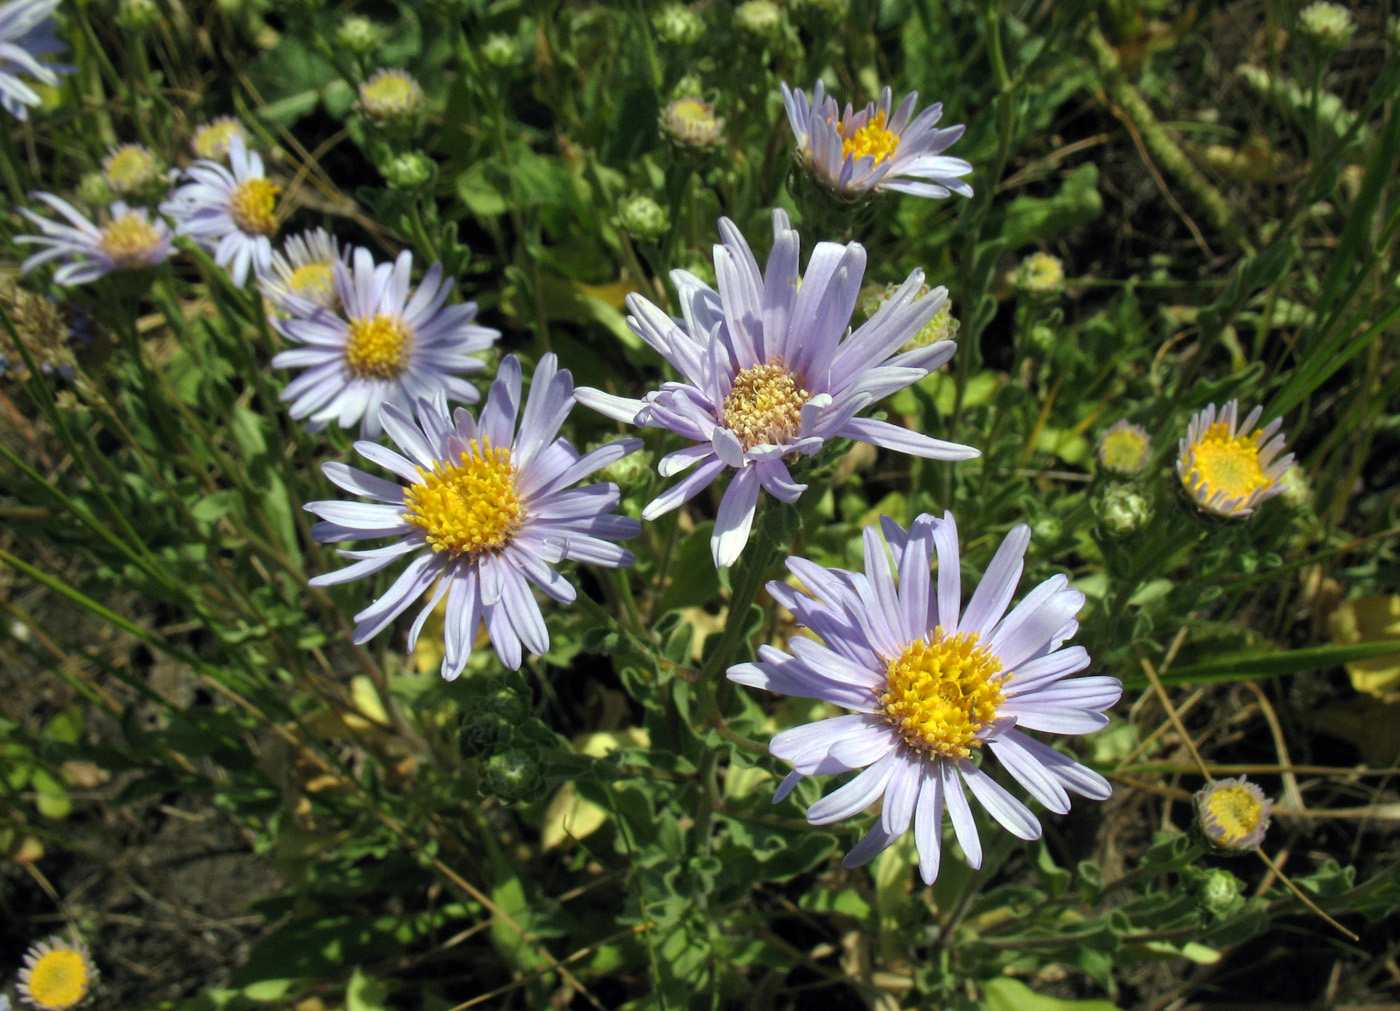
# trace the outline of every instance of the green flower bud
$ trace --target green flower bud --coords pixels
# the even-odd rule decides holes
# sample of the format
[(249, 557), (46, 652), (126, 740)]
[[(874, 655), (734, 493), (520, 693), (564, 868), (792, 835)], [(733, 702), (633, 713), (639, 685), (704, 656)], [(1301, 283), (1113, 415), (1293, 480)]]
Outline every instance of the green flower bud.
[(401, 127), (411, 125), (422, 110), (425, 96), (420, 85), (408, 72), (397, 68), (381, 68), (359, 86), (358, 107), (367, 118), (382, 126)]
[(159, 24), (162, 16), (159, 8), (153, 0), (122, 0), (115, 18), (118, 25), (129, 32), (141, 32)]
[(1024, 258), (1016, 275), (1017, 286), (1025, 293), (1035, 296), (1048, 296), (1056, 294), (1063, 289), (1065, 276), (1062, 262), (1059, 258), (1047, 253), (1036, 253)]
[(380, 43), (380, 33), (376, 23), (362, 16), (352, 16), (345, 19), (336, 29), (335, 42), (337, 46), (356, 56), (365, 56), (377, 49)]
[(520, 748), (512, 748), (490, 758), (485, 768), (483, 778), (483, 787), (503, 801), (514, 802), (535, 796), (543, 784), (538, 762), (532, 754)]
[(1204, 910), (1215, 916), (1224, 916), (1242, 904), (1243, 881), (1224, 868), (1212, 868), (1206, 870), (1195, 886), (1200, 903)]
[(103, 173), (95, 171), (84, 175), (80, 181), (77, 190), (77, 194), (84, 203), (94, 206), (106, 206), (115, 200), (116, 196)]
[[(653, 461), (651, 454), (643, 450), (638, 450), (602, 468), (598, 473), (601, 478), (617, 484), (625, 496), (627, 491), (648, 480)], [(589, 447), (590, 451), (603, 447), (604, 443), (596, 443)]]
[(1059, 518), (1052, 515), (1046, 515), (1034, 519), (1030, 524), (1033, 536), (1038, 541), (1057, 541), (1063, 534), (1063, 523)]
[(698, 74), (689, 73), (682, 76), (671, 90), (670, 94), (674, 99), (703, 94), (704, 89), (703, 81)]
[(665, 44), (680, 47), (693, 45), (703, 36), (705, 29), (705, 22), (699, 14), (687, 7), (680, 4), (672, 4), (659, 11), (653, 18), (652, 24), (659, 40)]
[(734, 10), (734, 22), (737, 28), (752, 35), (761, 40), (770, 41), (777, 39), (782, 32), (782, 13), (780, 8), (770, 0), (747, 0)]
[(619, 223), (627, 233), (637, 239), (645, 241), (656, 241), (666, 234), (669, 229), (669, 217), (665, 209), (648, 195), (636, 194), (625, 199), (619, 207)]
[(1319, 0), (1302, 9), (1298, 16), (1298, 28), (1301, 35), (1323, 50), (1329, 52), (1339, 50), (1349, 41), (1356, 28), (1355, 21), (1349, 10), (1340, 4)]
[(514, 725), (499, 714), (480, 706), (464, 715), (459, 729), (458, 742), (459, 753), (466, 759), (475, 759), (492, 754), (501, 746), (510, 744), (514, 739)]
[(1303, 509), (1309, 507), (1312, 501), (1312, 489), (1307, 474), (1299, 464), (1294, 462), (1282, 478), (1284, 486), (1281, 496), (1289, 505), (1296, 509)]
[(803, 27), (814, 28), (830, 28), (838, 25), (845, 20), (849, 12), (850, 0), (791, 0), (790, 9), (794, 17)]
[(1144, 529), (1152, 514), (1151, 502), (1138, 490), (1129, 485), (1115, 485), (1108, 488), (1094, 500), (1093, 507), (1103, 529), (1108, 535), (1117, 538), (1128, 537)]
[(410, 190), (422, 188), (435, 179), (437, 171), (436, 163), (423, 152), (414, 150), (393, 156), (379, 167), (381, 173), (390, 187), (394, 189)]
[(520, 54), (514, 40), (509, 36), (498, 33), (493, 33), (487, 37), (481, 48), (481, 57), (486, 64), (497, 69), (509, 69), (519, 64), (520, 60)]

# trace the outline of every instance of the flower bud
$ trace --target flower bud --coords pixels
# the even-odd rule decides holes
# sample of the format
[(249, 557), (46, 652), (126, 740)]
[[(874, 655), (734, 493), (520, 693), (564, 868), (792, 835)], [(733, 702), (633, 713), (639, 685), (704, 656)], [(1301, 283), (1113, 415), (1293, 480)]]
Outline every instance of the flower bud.
[(780, 36), (782, 28), (782, 13), (780, 8), (770, 0), (747, 0), (734, 9), (734, 24), (740, 30), (750, 34), (762, 41), (772, 41)]
[(678, 47), (691, 46), (703, 36), (705, 28), (704, 21), (698, 13), (681, 4), (671, 4), (658, 12), (653, 18), (652, 24), (659, 40), (665, 44)]
[(424, 97), (423, 89), (410, 74), (398, 68), (380, 68), (366, 81), (360, 85), (358, 105), (361, 111), (368, 119), (385, 126), (403, 126), (411, 124), (422, 108)]
[(649, 196), (638, 194), (626, 198), (619, 207), (619, 223), (628, 234), (637, 239), (645, 241), (656, 241), (666, 234), (669, 229), (669, 218), (665, 209)]
[(161, 20), (161, 13), (154, 0), (122, 0), (115, 17), (116, 23), (125, 30), (135, 33), (144, 31), (157, 25)]
[(1150, 502), (1141, 492), (1129, 485), (1115, 485), (1108, 488), (1093, 501), (1093, 508), (1105, 533), (1114, 538), (1125, 538), (1143, 530), (1151, 518), (1152, 510)]
[(1262, 842), (1269, 824), (1272, 801), (1266, 798), (1260, 788), (1242, 775), (1238, 779), (1230, 778), (1213, 781), (1195, 795), (1194, 800), (1198, 830), (1211, 848), (1221, 853), (1241, 853), (1256, 849)]
[(1349, 41), (1356, 28), (1354, 19), (1349, 10), (1340, 4), (1319, 0), (1302, 9), (1298, 16), (1298, 29), (1300, 34), (1323, 50), (1329, 52), (1339, 50)]
[(1122, 419), (1106, 430), (1099, 443), (1097, 454), (1102, 467), (1111, 472), (1124, 475), (1134, 475), (1141, 472), (1149, 462), (1151, 439), (1145, 429)]
[(423, 187), (432, 181), (436, 175), (436, 164), (425, 153), (415, 150), (395, 155), (379, 166), (379, 170), (390, 187), (394, 189), (411, 190)]
[(687, 148), (705, 149), (713, 147), (718, 141), (724, 125), (724, 118), (716, 116), (713, 105), (696, 96), (686, 96), (670, 102), (663, 110), (661, 116), (661, 129), (675, 143)]
[(380, 35), (378, 27), (372, 20), (362, 16), (351, 16), (344, 19), (337, 28), (335, 34), (336, 46), (356, 56), (365, 56), (377, 49), (380, 43)]
[(103, 175), (112, 192), (118, 196), (126, 197), (140, 195), (156, 188), (165, 189), (165, 165), (154, 152), (140, 144), (127, 144), (109, 149), (109, 154), (103, 161)]
[(1242, 903), (1243, 882), (1228, 870), (1221, 868), (1209, 868), (1194, 885), (1202, 908), (1213, 916), (1225, 916)]
[(524, 749), (512, 748), (490, 758), (484, 770), (483, 788), (505, 802), (515, 802), (530, 798), (538, 793), (543, 783), (537, 759)]
[(1057, 257), (1044, 252), (1033, 254), (1023, 259), (1016, 277), (1017, 286), (1024, 292), (1031, 295), (1044, 297), (1059, 293), (1063, 289), (1065, 276), (1062, 261)]
[(520, 63), (520, 54), (515, 42), (511, 37), (500, 33), (493, 33), (487, 37), (480, 50), (482, 59), (487, 65), (497, 69), (511, 69)]

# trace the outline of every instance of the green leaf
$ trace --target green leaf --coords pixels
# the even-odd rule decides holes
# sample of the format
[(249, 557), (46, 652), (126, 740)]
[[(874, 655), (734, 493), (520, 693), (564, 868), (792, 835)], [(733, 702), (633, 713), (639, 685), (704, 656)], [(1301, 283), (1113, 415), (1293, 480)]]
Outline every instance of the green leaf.
[[(1289, 650), (1281, 649), (1266, 653), (1254, 652), (1220, 656), (1203, 662), (1172, 667), (1160, 677), (1164, 684), (1196, 684), (1247, 680), (1260, 676), (1284, 676), (1337, 666), (1350, 662), (1400, 655), (1400, 641), (1387, 641), (1313, 647)], [(1141, 688), (1150, 684), (1145, 677), (1131, 677), (1124, 680), (1126, 688)]]
[(1009, 977), (1001, 977), (980, 982), (985, 997), (980, 1006), (990, 1011), (1119, 1011), (1118, 1006), (1107, 1000), (1072, 1000), (1057, 998), (1037, 993), (1020, 981)]

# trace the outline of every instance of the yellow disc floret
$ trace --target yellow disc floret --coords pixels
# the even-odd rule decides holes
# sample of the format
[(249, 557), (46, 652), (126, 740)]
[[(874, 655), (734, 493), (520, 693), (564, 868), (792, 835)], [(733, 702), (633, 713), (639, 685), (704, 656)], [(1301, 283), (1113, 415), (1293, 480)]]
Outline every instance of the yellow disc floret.
[(428, 543), (435, 552), (472, 556), (501, 548), (511, 540), (525, 518), (525, 506), (516, 490), (509, 448), (491, 448), (489, 440), (472, 440), (457, 464), (439, 460), (430, 472), (418, 468), (423, 482), (412, 485), (405, 493), (405, 520), (424, 529)]
[(290, 292), (315, 304), (331, 308), (336, 304), (337, 298), (333, 282), (333, 272), (330, 262), (312, 262), (296, 268), (287, 279), (287, 287)]
[(745, 450), (761, 444), (782, 444), (795, 436), (800, 427), (801, 409), (811, 397), (797, 377), (787, 371), (780, 361), (774, 361), (740, 370), (734, 378), (731, 391), (722, 404), (719, 420), (734, 433)]
[(135, 213), (129, 213), (115, 219), (103, 228), (98, 243), (99, 248), (114, 261), (117, 267), (122, 268), (141, 266), (149, 262), (149, 258), (159, 247), (160, 235), (154, 226), (142, 216)]
[(161, 166), (153, 153), (142, 145), (128, 144), (114, 150), (104, 161), (104, 174), (114, 193), (125, 195), (136, 194), (150, 186), (160, 176)]
[(243, 232), (252, 234), (271, 235), (277, 231), (278, 225), (275, 211), (276, 197), (282, 188), (263, 178), (250, 178), (238, 185), (230, 196), (230, 213), (234, 221)]
[(349, 338), (345, 348), (346, 363), (351, 373), (360, 378), (391, 379), (401, 374), (407, 366), (412, 345), (412, 333), (400, 318), (385, 314), (377, 314), (370, 318), (360, 317), (351, 319), (348, 324)]
[(1211, 425), (1197, 442), (1188, 448), (1189, 458), (1183, 462), (1183, 479), (1189, 491), (1192, 483), (1188, 480), (1193, 470), (1212, 495), (1223, 491), (1226, 500), (1240, 499), (1245, 502), (1255, 490), (1271, 484), (1271, 480), (1263, 471), (1259, 458), (1258, 433), (1232, 436), (1229, 425), (1218, 422)]
[(885, 112), (879, 112), (863, 126), (855, 130), (848, 136), (843, 132), (842, 158), (851, 157), (857, 159), (867, 156), (873, 156), (876, 165), (894, 156), (899, 143), (899, 136), (885, 128), (886, 117)]
[(1000, 676), (1001, 662), (991, 651), (979, 644), (979, 634), (970, 632), (947, 634), (940, 626), (931, 633), (930, 639), (913, 641), (900, 656), (888, 662), (886, 690), (878, 696), (886, 720), (909, 746), (932, 756), (967, 758), (981, 743), (976, 734), (994, 719), (1004, 697), (1002, 689), (1010, 675)]
[(1106, 430), (1099, 447), (1099, 459), (1106, 469), (1123, 474), (1136, 474), (1145, 467), (1149, 459), (1150, 437), (1142, 427), (1122, 421)]
[(45, 1011), (65, 1011), (78, 1005), (87, 995), (92, 983), (94, 974), (87, 958), (83, 951), (67, 946), (50, 947), (38, 955), (28, 967), (22, 988), (29, 1003)]

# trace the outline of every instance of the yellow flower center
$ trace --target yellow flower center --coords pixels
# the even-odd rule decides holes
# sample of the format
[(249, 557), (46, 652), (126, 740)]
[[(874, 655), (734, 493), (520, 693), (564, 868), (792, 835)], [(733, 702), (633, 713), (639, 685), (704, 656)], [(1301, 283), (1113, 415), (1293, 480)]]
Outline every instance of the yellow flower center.
[(62, 948), (43, 954), (31, 968), (27, 987), (31, 1001), (47, 1011), (59, 1011), (75, 1006), (85, 997), (90, 985), (88, 965), (82, 953), (74, 949)]
[(953, 758), (967, 758), (981, 743), (976, 734), (994, 719), (1004, 697), (1002, 688), (1011, 675), (997, 677), (1003, 667), (993, 652), (978, 644), (978, 633), (947, 633), (940, 627), (933, 630), (930, 641), (917, 640), (909, 645), (899, 657), (888, 662), (886, 691), (878, 696), (886, 722), (895, 728), (907, 745), (929, 755)]
[[(1269, 484), (1270, 480), (1264, 473), (1259, 462), (1259, 448), (1254, 435), (1238, 435), (1232, 438), (1227, 424), (1218, 422), (1209, 427), (1199, 441), (1187, 450), (1192, 454), (1190, 467), (1196, 471), (1211, 493), (1224, 492), (1227, 499), (1246, 498), (1254, 491)], [(1191, 476), (1188, 468), (1186, 477)]]
[(885, 129), (885, 113), (881, 111), (861, 127), (848, 136), (843, 133), (843, 158), (850, 157), (857, 159), (869, 155), (873, 155), (876, 165), (893, 156), (899, 144), (899, 137), (891, 131)]
[(198, 128), (193, 139), (193, 148), (200, 157), (207, 159), (219, 159), (227, 154), (232, 138), (236, 136), (247, 139), (246, 134), (239, 123), (231, 119), (220, 119)]
[(801, 386), (799, 380), (777, 360), (741, 370), (734, 378), (732, 389), (721, 406), (720, 421), (735, 434), (745, 450), (761, 444), (783, 444), (799, 431), (801, 407), (811, 398), (811, 394)]
[(319, 305), (333, 307), (337, 301), (333, 281), (332, 266), (326, 262), (316, 262), (303, 265), (295, 269), (287, 281), (287, 287), (292, 293)]
[(414, 79), (401, 71), (390, 71), (376, 75), (360, 86), (359, 92), (361, 105), (367, 114), (376, 117), (392, 117), (407, 114), (417, 108), (423, 97), (422, 88)]
[(106, 161), (105, 172), (108, 182), (117, 193), (129, 194), (142, 189), (152, 182), (157, 173), (156, 161), (149, 152), (138, 146), (125, 146), (117, 151)]
[(688, 144), (701, 145), (713, 143), (721, 126), (721, 120), (715, 115), (713, 107), (699, 98), (688, 97), (674, 100), (664, 109), (664, 123), (668, 131), (675, 137)]
[(358, 317), (350, 320), (348, 325), (349, 335), (345, 351), (347, 366), (354, 375), (360, 378), (388, 379), (397, 377), (407, 366), (412, 343), (412, 334), (399, 317), (383, 314), (378, 314), (370, 318)]
[(1131, 474), (1139, 471), (1145, 462), (1144, 458), (1148, 448), (1148, 441), (1142, 432), (1132, 427), (1126, 426), (1106, 433), (1100, 448), (1100, 458), (1105, 468), (1121, 473)]
[(275, 210), (276, 197), (282, 188), (263, 178), (250, 178), (237, 186), (230, 197), (230, 212), (235, 222), (242, 231), (252, 234), (271, 235), (277, 231), (278, 226)]
[(120, 269), (144, 265), (148, 258), (158, 247), (160, 240), (159, 234), (153, 225), (134, 212), (115, 219), (103, 228), (98, 244), (100, 249), (114, 261)]
[(1262, 820), (1263, 804), (1244, 784), (1214, 789), (1209, 792), (1202, 801), (1202, 815), (1213, 822), (1211, 835), (1216, 841), (1228, 846), (1235, 845), (1241, 842), (1258, 828)]
[(424, 529), (427, 541), (434, 551), (473, 556), (505, 546), (520, 527), (525, 515), (525, 507), (515, 489), (515, 471), (511, 463), (509, 448), (491, 448), (489, 440), (472, 440), (457, 464), (439, 460), (430, 472), (418, 467), (424, 483), (412, 485), (405, 493), (405, 520)]

